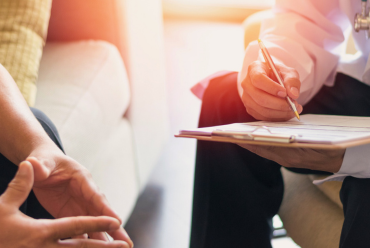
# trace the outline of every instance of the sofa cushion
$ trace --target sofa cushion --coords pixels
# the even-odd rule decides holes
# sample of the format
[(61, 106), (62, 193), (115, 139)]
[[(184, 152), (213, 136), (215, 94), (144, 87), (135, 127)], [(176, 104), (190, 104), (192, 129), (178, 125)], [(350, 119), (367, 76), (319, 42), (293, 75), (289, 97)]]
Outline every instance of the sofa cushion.
[[(109, 202), (122, 219), (123, 223), (125, 223), (129, 217), (135, 205), (139, 192), (139, 186), (136, 162), (133, 142), (133, 138), (131, 126), (127, 119), (123, 118), (120, 122), (113, 125), (111, 132), (107, 136), (104, 142), (95, 141), (100, 147), (98, 151), (85, 158), (81, 158), (81, 162), (89, 169), (93, 177), (94, 181), (98, 186), (101, 191), (105, 194)], [(85, 142), (81, 139), (81, 146), (77, 153), (84, 149), (83, 145)], [(71, 140), (67, 142), (74, 142)]]
[[(98, 149), (96, 140), (104, 140), (114, 124), (121, 120), (128, 106), (130, 99), (129, 85), (124, 66), (118, 51), (114, 46), (108, 43), (99, 41), (82, 41), (70, 43), (54, 43), (46, 45), (41, 63), (38, 84), (38, 92), (36, 100), (36, 107), (44, 111), (55, 124), (64, 140), (72, 140), (77, 137), (84, 139), (86, 147), (84, 149), (87, 156)], [(68, 155), (80, 148), (81, 144), (77, 142), (73, 142), (65, 147)]]
[(50, 14), (51, 0), (0, 0), (0, 63), (7, 69), (14, 79), (27, 102), (30, 106), (34, 105), (36, 93), (36, 81), (45, 38)]

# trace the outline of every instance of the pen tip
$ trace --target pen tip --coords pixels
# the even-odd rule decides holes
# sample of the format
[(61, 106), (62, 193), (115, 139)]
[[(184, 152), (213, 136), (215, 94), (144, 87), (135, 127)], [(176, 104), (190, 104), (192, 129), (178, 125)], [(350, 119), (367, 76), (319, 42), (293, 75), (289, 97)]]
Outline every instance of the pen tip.
[(294, 112), (298, 120), (300, 120), (300, 117), (297, 111)]

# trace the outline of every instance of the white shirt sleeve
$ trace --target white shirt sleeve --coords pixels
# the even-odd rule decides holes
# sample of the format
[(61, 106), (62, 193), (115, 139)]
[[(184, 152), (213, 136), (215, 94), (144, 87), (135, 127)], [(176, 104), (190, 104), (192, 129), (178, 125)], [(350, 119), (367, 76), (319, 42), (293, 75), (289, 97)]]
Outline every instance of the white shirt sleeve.
[(368, 145), (364, 145), (356, 147), (347, 148), (345, 153), (343, 162), (340, 170), (339, 170), (338, 174), (345, 175), (350, 175), (354, 177), (361, 178), (370, 178), (370, 144), (366, 144)]
[[(339, 60), (339, 55), (343, 47), (344, 36), (343, 32), (349, 24), (347, 17), (341, 10), (338, 0), (276, 0), (276, 5), (274, 8), (274, 16), (262, 22), (260, 37), (265, 44), (274, 60), (296, 69), (300, 76), (301, 84), (301, 94), (298, 100), (299, 104), (306, 104), (319, 90), (323, 84), (330, 85), (334, 82), (336, 70)], [(252, 62), (258, 59), (264, 60), (260, 54), (258, 42), (256, 41), (250, 43), (246, 49), (242, 70), (240, 71), (238, 81), (238, 89), (241, 96), (242, 94), (241, 83), (247, 75), (248, 67)]]
[(370, 143), (365, 145), (355, 147), (347, 148), (344, 157), (343, 162), (339, 171), (333, 175), (326, 178), (322, 180), (316, 180), (313, 182), (317, 185), (321, 184), (327, 181), (342, 181), (347, 176), (352, 176), (358, 178), (370, 178)]
[[(332, 85), (334, 81), (340, 53), (343, 52), (344, 31), (350, 24), (349, 20), (340, 8), (340, 4), (338, 0), (276, 0), (276, 5), (274, 8), (274, 16), (263, 21), (261, 28), (260, 37), (264, 42), (269, 51), (275, 60), (288, 66), (294, 68), (298, 71), (302, 83), (300, 96), (298, 102), (303, 105), (309, 101), (320, 89), (324, 85)], [(342, 180), (349, 175), (360, 178), (370, 178), (370, 145), (366, 145), (358, 147), (347, 148), (340, 171), (332, 176), (313, 183), (318, 184), (332, 180)], [(248, 66), (257, 59), (264, 60), (260, 53), (257, 41), (250, 43), (245, 52), (245, 56), (242, 69), (239, 74), (238, 83), (238, 89), (241, 96), (242, 94), (241, 83), (247, 75)]]

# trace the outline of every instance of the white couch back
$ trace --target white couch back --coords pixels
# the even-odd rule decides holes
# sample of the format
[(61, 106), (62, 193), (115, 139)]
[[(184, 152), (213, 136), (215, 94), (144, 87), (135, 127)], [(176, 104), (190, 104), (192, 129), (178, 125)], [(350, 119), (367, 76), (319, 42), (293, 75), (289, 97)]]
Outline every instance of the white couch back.
[(113, 44), (119, 49), (125, 64), (131, 88), (131, 101), (127, 116), (133, 128), (139, 175), (140, 186), (145, 184), (152, 168), (157, 162), (168, 136), (168, 114), (165, 72), (165, 64), (162, 9), (161, 0), (53, 0), (52, 10), (47, 41), (53, 41), (104, 40)]

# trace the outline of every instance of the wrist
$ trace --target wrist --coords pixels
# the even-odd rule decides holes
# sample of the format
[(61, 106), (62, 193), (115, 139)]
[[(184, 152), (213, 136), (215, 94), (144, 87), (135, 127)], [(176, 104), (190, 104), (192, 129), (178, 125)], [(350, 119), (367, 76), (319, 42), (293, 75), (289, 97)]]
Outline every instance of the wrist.
[(343, 150), (343, 151), (339, 153), (339, 155), (334, 158), (332, 162), (332, 166), (329, 172), (336, 173), (338, 173), (340, 170), (342, 166), (344, 159), (345, 151), (347, 150)]
[(25, 160), (34, 153), (38, 151), (45, 150), (51, 150), (58, 149), (58, 148), (49, 137), (45, 137), (47, 138), (40, 136), (42, 137), (26, 137), (26, 142), (22, 140), (22, 141), (18, 142), (18, 144), (11, 144), (11, 147), (15, 147), (17, 152), (9, 153), (8, 152), (9, 157), (9, 161), (10, 159), (14, 164), (18, 165)]
[(50, 144), (45, 144), (38, 146), (30, 152), (26, 159), (28, 161), (33, 165), (35, 181), (40, 181), (48, 178), (51, 173), (55, 170), (60, 161), (67, 157), (54, 143)]
[(331, 172), (336, 173), (338, 173), (340, 171), (343, 161), (343, 156), (342, 158), (337, 160), (334, 164), (333, 168)]

